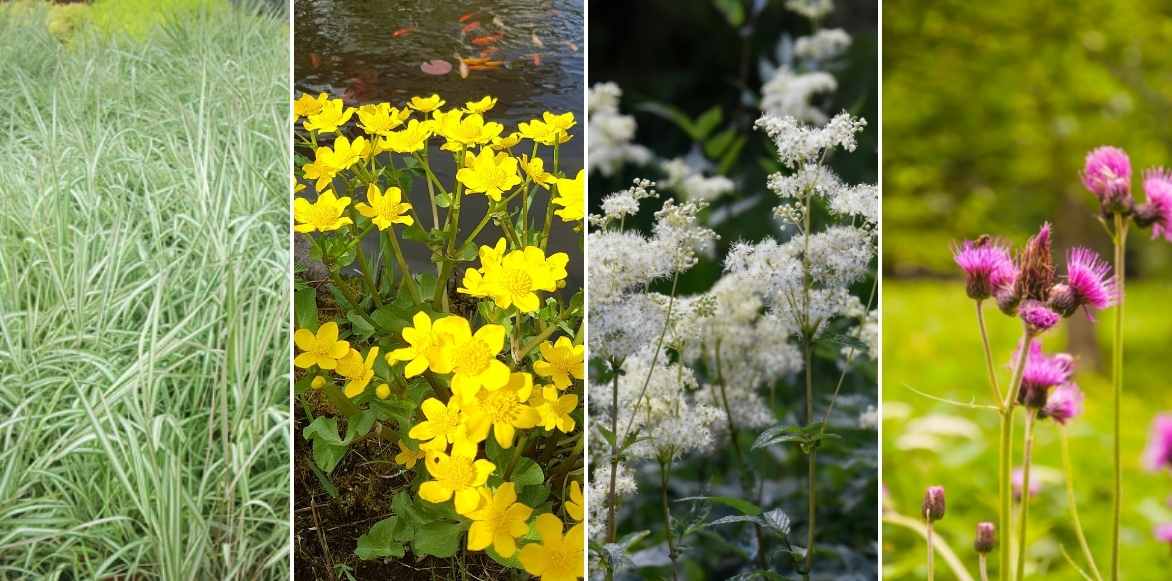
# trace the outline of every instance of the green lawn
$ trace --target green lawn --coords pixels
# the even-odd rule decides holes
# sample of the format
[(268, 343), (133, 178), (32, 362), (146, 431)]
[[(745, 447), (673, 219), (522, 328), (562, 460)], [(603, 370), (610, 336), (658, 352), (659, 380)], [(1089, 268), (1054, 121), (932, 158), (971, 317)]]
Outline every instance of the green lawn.
[(220, 3), (210, 11), (191, 10), (130, 35), (102, 32), (79, 21), (60, 40), (47, 30), (47, 7), (28, 2), (0, 5), (0, 74), (5, 86), (0, 104), (0, 168), (0, 520), (0, 579), (288, 579), (289, 458), (288, 37), (282, 18)]
[[(994, 412), (935, 401), (912, 390), (945, 399), (982, 404), (991, 402), (973, 304), (959, 282), (909, 282), (888, 280), (883, 286), (883, 478), (897, 512), (917, 516), (925, 487), (942, 484), (947, 490), (948, 512), (938, 529), (976, 577), (976, 556), (971, 546), (977, 521), (997, 521), (997, 486), (996, 482), (998, 415)], [(1172, 496), (1172, 476), (1147, 473), (1142, 466), (1142, 453), (1153, 416), (1172, 407), (1172, 392), (1166, 376), (1167, 360), (1172, 354), (1172, 321), (1166, 304), (1172, 285), (1137, 281), (1128, 288), (1122, 440), (1124, 472), (1122, 577), (1129, 580), (1165, 579), (1172, 559), (1169, 547), (1154, 540), (1151, 529), (1159, 520), (1172, 521), (1172, 510), (1165, 500)], [(1086, 413), (1068, 427), (1080, 516), (1101, 572), (1109, 567), (1111, 502), (1111, 398), (1109, 378), (1081, 369), (1075, 377), (1086, 394)], [(1064, 548), (1081, 567), (1085, 566), (1068, 515), (1059, 434), (1053, 422), (1043, 422), (1037, 432), (1035, 476), (1043, 485), (1031, 504), (1028, 577), (1032, 579), (1079, 579), (1063, 555)], [(885, 525), (883, 539), (884, 575), (893, 579), (926, 577), (925, 545), (908, 530)], [(986, 312), (1001, 383), (1008, 383), (1008, 362), (1018, 338), (1018, 323), (993, 309)], [(1098, 331), (1105, 355), (1109, 347), (1113, 311), (1098, 314)], [(1065, 342), (1062, 332), (1046, 337), (1047, 350), (1060, 350)], [(1016, 459), (1020, 462), (1021, 417), (1018, 412)], [(938, 579), (953, 579), (947, 567), (937, 564)], [(997, 578), (996, 565), (991, 564), (991, 577)]]

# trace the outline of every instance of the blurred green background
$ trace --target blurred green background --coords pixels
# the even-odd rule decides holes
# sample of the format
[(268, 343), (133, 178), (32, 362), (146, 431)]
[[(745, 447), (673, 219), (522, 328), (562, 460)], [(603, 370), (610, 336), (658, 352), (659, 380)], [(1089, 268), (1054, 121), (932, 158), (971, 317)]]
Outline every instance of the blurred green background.
[[(943, 535), (976, 576), (976, 557), (971, 545), (976, 522), (996, 519), (997, 414), (940, 403), (912, 391), (947, 399), (985, 403), (990, 399), (975, 315), (951, 256), (950, 243), (985, 233), (1001, 236), (1019, 246), (1044, 220), (1054, 222), (1059, 271), (1065, 248), (1088, 245), (1109, 257), (1109, 240), (1097, 222), (1094, 197), (1082, 188), (1078, 176), (1086, 151), (1108, 143), (1128, 150), (1135, 170), (1172, 163), (1172, 4), (1145, 0), (1121, 2), (931, 2), (924, 0), (884, 1), (883, 309), (884, 480), (896, 511), (916, 516), (925, 487), (940, 483), (948, 490), (948, 515), (939, 525)], [(1172, 476), (1144, 472), (1140, 460), (1153, 416), (1172, 407), (1164, 365), (1172, 353), (1172, 322), (1165, 301), (1172, 288), (1172, 245), (1135, 231), (1129, 239), (1123, 435), (1124, 484), (1123, 579), (1167, 579), (1172, 552), (1151, 535), (1156, 522), (1172, 521)], [(1111, 398), (1107, 370), (1113, 311), (1104, 311), (1095, 325), (1077, 314), (1046, 339), (1047, 350), (1070, 350), (1078, 359), (1077, 381), (1086, 393), (1087, 413), (1069, 427), (1080, 516), (1102, 571), (1110, 558)], [(1068, 517), (1058, 433), (1053, 423), (1041, 424), (1035, 453), (1043, 488), (1031, 506), (1031, 579), (1077, 579), (1062, 550), (1084, 565)], [(926, 574), (924, 543), (905, 529), (883, 527), (884, 577), (923, 578)], [(1018, 323), (992, 310), (987, 315), (1002, 383), (1008, 381), (1008, 362), (1019, 332)], [(938, 567), (939, 578), (953, 578), (946, 568)]]

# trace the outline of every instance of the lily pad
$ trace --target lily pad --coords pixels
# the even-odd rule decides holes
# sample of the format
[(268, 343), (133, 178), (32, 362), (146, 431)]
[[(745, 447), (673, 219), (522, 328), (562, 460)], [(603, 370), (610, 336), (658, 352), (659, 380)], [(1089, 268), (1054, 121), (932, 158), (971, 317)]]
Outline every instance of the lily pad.
[(422, 63), (420, 67), (423, 72), (427, 74), (440, 76), (450, 73), (453, 67), (451, 63), (442, 59), (435, 59)]

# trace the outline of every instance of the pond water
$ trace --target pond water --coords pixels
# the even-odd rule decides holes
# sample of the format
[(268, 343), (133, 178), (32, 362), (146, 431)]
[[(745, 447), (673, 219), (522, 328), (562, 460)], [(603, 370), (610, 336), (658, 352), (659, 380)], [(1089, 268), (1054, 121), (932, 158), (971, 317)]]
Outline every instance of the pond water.
[[(294, 0), (294, 73), (296, 94), (325, 92), (344, 99), (348, 105), (387, 101), (398, 107), (412, 96), (439, 93), (452, 106), (490, 95), (500, 97), (497, 106), (485, 117), (505, 125), (506, 133), (516, 129), (516, 123), (541, 116), (542, 111), (573, 112), (579, 124), (573, 129), (574, 139), (560, 147), (561, 168), (570, 178), (583, 166), (584, 120), (583, 0), (486, 0), (465, 2), (426, 0)], [(551, 240), (551, 251), (565, 251), (571, 255), (569, 288), (579, 288), (582, 281), (581, 235), (560, 224)], [(468, 196), (460, 225), (464, 233), (473, 228), (485, 209), (484, 196)], [(423, 72), (420, 64), (438, 59), (452, 65), (449, 73), (437, 76)], [(410, 262), (426, 265), (429, 255), (410, 242), (403, 248)], [(417, 208), (426, 208), (426, 188), (421, 179), (408, 195)], [(449, 161), (434, 166), (441, 180), (451, 184), (454, 166)], [(488, 228), (478, 238), (485, 243), (495, 242), (500, 233)], [(432, 161), (451, 157), (433, 147)], [(467, 65), (466, 77), (461, 74), (460, 59)], [(532, 210), (541, 213), (545, 204), (538, 204)], [(548, 169), (551, 160), (544, 154)]]

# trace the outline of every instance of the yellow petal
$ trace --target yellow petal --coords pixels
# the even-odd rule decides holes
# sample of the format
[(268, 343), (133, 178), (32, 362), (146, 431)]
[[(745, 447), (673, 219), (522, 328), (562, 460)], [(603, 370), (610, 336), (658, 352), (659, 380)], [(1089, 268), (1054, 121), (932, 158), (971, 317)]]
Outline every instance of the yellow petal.
[(486, 522), (478, 521), (472, 524), (468, 533), (468, 537), (467, 546), (469, 550), (476, 551), (485, 550), (492, 542), (492, 533), (490, 525)]
[(420, 498), (433, 503), (443, 503), (450, 499), (454, 492), (449, 488), (445, 487), (436, 481), (427, 481), (420, 486), (419, 493)]
[[(466, 515), (474, 511), (479, 507), (480, 497), (475, 488), (466, 488), (455, 493), (455, 506), (457, 514)], [(422, 497), (422, 486), (419, 493)]]

